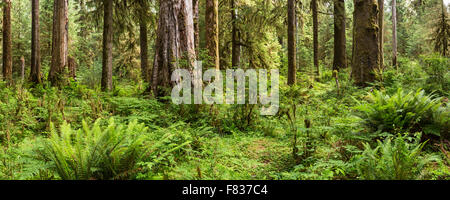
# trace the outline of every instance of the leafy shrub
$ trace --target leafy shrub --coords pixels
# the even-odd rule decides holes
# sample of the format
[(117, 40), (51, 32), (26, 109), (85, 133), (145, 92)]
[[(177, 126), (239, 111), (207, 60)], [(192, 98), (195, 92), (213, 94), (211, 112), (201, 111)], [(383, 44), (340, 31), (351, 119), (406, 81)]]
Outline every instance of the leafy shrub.
[(363, 144), (365, 149), (362, 155), (357, 156), (356, 166), (361, 179), (372, 180), (412, 180), (421, 178), (422, 171), (427, 164), (433, 161), (437, 161), (438, 159), (432, 156), (424, 157), (420, 155), (425, 143), (420, 143), (420, 137), (413, 138), (400, 135), (395, 138), (389, 137), (384, 142), (378, 141), (378, 146), (374, 149), (367, 143)]
[(144, 137), (147, 130), (143, 124), (139, 124), (135, 121), (126, 126), (115, 124), (113, 119), (111, 119), (107, 128), (103, 130), (101, 129), (98, 120), (90, 129), (87, 123), (83, 121), (83, 128), (78, 130), (73, 130), (68, 124), (64, 123), (61, 128), (60, 134), (52, 128), (50, 137), (43, 142), (43, 146), (38, 152), (43, 160), (53, 162), (53, 168), (57, 173), (61, 179), (68, 180), (111, 179), (115, 179), (127, 177), (130, 172), (135, 169), (135, 164), (145, 155), (148, 150), (144, 145)]
[[(424, 91), (420, 90), (416, 92), (404, 93), (400, 88), (394, 95), (390, 96), (378, 91), (370, 92), (368, 96), (370, 103), (368, 104), (359, 105), (357, 108), (359, 110), (358, 115), (363, 120), (363, 124), (372, 131), (395, 133), (407, 132), (411, 131), (416, 132), (425, 130), (425, 127), (433, 127), (437, 129), (442, 129), (436, 121), (440, 120), (437, 114), (441, 106), (441, 102), (439, 98), (435, 98), (434, 95), (426, 95)], [(440, 135), (441, 131), (425, 132), (433, 134)], [(446, 110), (440, 112), (448, 112), (447, 108)]]

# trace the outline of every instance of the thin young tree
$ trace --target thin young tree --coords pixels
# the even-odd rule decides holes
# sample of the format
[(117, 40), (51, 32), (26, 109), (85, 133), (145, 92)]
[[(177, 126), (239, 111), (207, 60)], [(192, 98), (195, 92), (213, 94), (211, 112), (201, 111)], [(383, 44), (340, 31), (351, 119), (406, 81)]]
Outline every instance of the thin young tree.
[(11, 85), (13, 81), (12, 76), (12, 48), (11, 27), (11, 0), (3, 0), (3, 53), (3, 77), (5, 81), (6, 81), (8, 85)]
[(112, 58), (113, 44), (113, 0), (105, 0), (103, 3), (104, 14), (103, 23), (104, 21), (103, 30), (103, 42), (102, 65), (102, 74), (101, 85), (102, 91), (109, 91), (113, 88), (112, 80), (113, 56)]
[(31, 60), (30, 81), (34, 83), (39, 84), (42, 82), (41, 73), (40, 49), (40, 33), (39, 26), (39, 0), (32, 0), (32, 41)]

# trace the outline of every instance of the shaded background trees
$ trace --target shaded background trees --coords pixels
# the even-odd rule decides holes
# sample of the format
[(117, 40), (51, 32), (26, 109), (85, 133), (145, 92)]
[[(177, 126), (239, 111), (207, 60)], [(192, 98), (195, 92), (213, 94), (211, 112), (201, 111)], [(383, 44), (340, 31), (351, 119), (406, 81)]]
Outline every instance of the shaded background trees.
[[(280, 1), (238, 0), (204, 1), (192, 0), (192, 9), (194, 21), (194, 41), (196, 57), (202, 60), (207, 57), (212, 58), (215, 66), (219, 66), (223, 69), (240, 66), (246, 68), (280, 68), (290, 81), (300, 72), (316, 73), (322, 69), (343, 67), (353, 64), (353, 28), (354, 1), (336, 0), (332, 1), (298, 0), (291, 2), (295, 4), (295, 15), (290, 21), (288, 15), (288, 2)], [(103, 1), (93, 0), (80, 0), (68, 1), (63, 14), (69, 23), (62, 32), (66, 32), (61, 48), (64, 53), (58, 60), (53, 44), (57, 45), (54, 35), (54, 3), (60, 1), (46, 0), (39, 0), (39, 9), (23, 1), (11, 1), (12, 17), (12, 42), (11, 65), (12, 77), (21, 77), (21, 58), (24, 57), (27, 79), (37, 83), (39, 76), (52, 82), (57, 82), (58, 74), (66, 77), (65, 70), (77, 72), (70, 76), (91, 87), (101, 87), (102, 71), (108, 72), (104, 76), (108, 83), (103, 83), (104, 88), (112, 87), (115, 78), (148, 84), (153, 80), (150, 75), (153, 68), (160, 2), (156, 1), (131, 1), (113, 0), (112, 15), (112, 30), (111, 48), (103, 48), (104, 14)], [(413, 1), (409, 4), (402, 0), (397, 0), (397, 18), (393, 17), (392, 1), (378, 1), (380, 13), (378, 18), (380, 57), (380, 66), (390, 67), (394, 65), (395, 45), (393, 19), (397, 19), (398, 45), (397, 50), (400, 57), (413, 57), (435, 51), (443, 53), (449, 48), (445, 41), (447, 31), (440, 31), (448, 28), (448, 8), (440, 1)], [(104, 60), (100, 49), (113, 49)], [(73, 58), (75, 65), (68, 65), (69, 57)], [(38, 67), (41, 60), (41, 72), (35, 72)], [(66, 69), (70, 66), (77, 66), (76, 70)], [(34, 15), (40, 22), (30, 20)], [(217, 41), (213, 46), (208, 41)], [(110, 66), (103, 70), (101, 66)]]

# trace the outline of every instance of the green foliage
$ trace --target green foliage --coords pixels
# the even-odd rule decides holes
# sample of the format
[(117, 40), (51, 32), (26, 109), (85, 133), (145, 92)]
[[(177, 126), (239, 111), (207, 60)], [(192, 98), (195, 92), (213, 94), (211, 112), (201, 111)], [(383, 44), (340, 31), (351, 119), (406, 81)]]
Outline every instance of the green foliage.
[(333, 180), (341, 178), (339, 177), (344, 177), (348, 175), (346, 171), (351, 167), (351, 163), (347, 163), (340, 160), (321, 160), (311, 165), (299, 165), (295, 166), (293, 172), (287, 173), (282, 173), (279, 178), (283, 179), (294, 180)]
[(443, 96), (449, 96), (450, 86), (450, 74), (449, 70), (450, 66), (450, 59), (435, 54), (430, 56), (423, 56), (422, 61), (424, 70), (428, 75), (429, 78), (427, 80), (425, 89), (429, 92), (436, 92)]
[[(20, 56), (25, 56), (26, 67), (30, 65), (31, 36), (31, 4), (20, 1), (12, 1), (13, 70), (16, 84), (11, 87), (0, 81), (0, 179), (41, 180), (70, 179), (196, 179), (200, 180), (239, 179), (343, 180), (350, 179), (450, 179), (449, 154), (450, 145), (448, 100), (449, 92), (449, 58), (432, 53), (435, 45), (442, 52), (444, 44), (442, 7), (439, 1), (398, 1), (398, 69), (391, 68), (392, 37), (384, 37), (385, 69), (377, 72), (377, 82), (366, 88), (355, 87), (351, 79), (351, 69), (341, 69), (338, 74), (338, 85), (331, 69), (333, 54), (333, 14), (333, 4), (321, 1), (319, 8), (323, 14), (319, 14), (319, 55), (321, 76), (314, 78), (312, 20), (309, 0), (297, 0), (298, 23), (297, 36), (298, 85), (290, 87), (285, 84), (287, 71), (286, 5), (286, 1), (236, 0), (237, 20), (241, 60), (240, 69), (280, 69), (280, 112), (275, 116), (260, 116), (260, 105), (173, 105), (169, 96), (154, 100), (144, 92), (148, 84), (141, 80), (139, 28), (143, 16), (147, 20), (149, 60), (153, 57), (159, 7), (157, 1), (126, 1), (115, 5), (114, 26), (114, 89), (107, 93), (100, 92), (99, 85), (101, 77), (102, 20), (103, 12), (101, 1), (93, 0), (69, 0), (69, 55), (77, 61), (77, 78), (61, 88), (53, 88), (46, 82), (34, 85), (17, 79)], [(45, 78), (48, 73), (51, 60), (53, 16), (53, 1), (41, 1), (40, 10), (41, 50), (42, 72)], [(219, 8), (219, 41), (221, 69), (229, 69), (231, 65), (231, 9), (229, 3), (220, 3)], [(210, 59), (204, 45), (204, 12), (199, 13), (200, 44), (198, 57), (206, 67)], [(348, 30), (352, 30), (353, 1), (346, 1)], [(347, 56), (351, 59), (353, 31), (347, 31)], [(386, 9), (384, 32), (391, 33), (390, 9)], [(404, 132), (421, 132), (423, 137), (391, 136)], [(381, 137), (388, 136), (384, 142), (373, 143)], [(180, 66), (186, 66), (187, 60), (181, 59)], [(205, 4), (200, 3), (200, 10), (204, 9)]]
[(425, 157), (421, 155), (425, 143), (420, 143), (420, 136), (413, 138), (409, 137), (406, 135), (400, 135), (394, 138), (390, 137), (384, 140), (384, 142), (378, 141), (378, 147), (373, 148), (367, 143), (364, 144), (364, 151), (361, 155), (357, 156), (356, 166), (361, 179), (372, 180), (411, 180), (420, 179), (425, 166), (433, 161), (437, 161), (439, 159), (434, 156), (427, 156)]
[[(440, 125), (436, 123), (440, 120), (437, 116), (440, 109), (441, 103), (439, 98), (437, 98), (433, 95), (426, 95), (422, 89), (415, 92), (404, 93), (400, 88), (395, 94), (391, 96), (379, 91), (375, 91), (368, 94), (369, 104), (362, 104), (357, 107), (358, 111), (357, 115), (362, 119), (362, 123), (368, 128), (370, 132), (374, 131), (383, 133), (384, 132), (394, 133), (423, 131), (426, 127)], [(440, 135), (440, 132), (425, 132), (432, 134)], [(443, 114), (448, 113), (448, 109), (444, 109)], [(438, 126), (434, 128), (442, 128)]]
[(78, 130), (73, 130), (66, 122), (62, 125), (59, 133), (52, 127), (50, 138), (44, 140), (42, 148), (37, 151), (41, 156), (43, 160), (52, 162), (52, 169), (56, 171), (59, 177), (64, 180), (84, 180), (101, 179), (105, 180), (114, 179), (123, 179), (128, 177), (133, 174), (133, 170), (136, 170), (135, 165), (148, 152), (148, 148), (145, 147), (144, 138), (148, 132), (143, 124), (139, 124), (135, 121), (126, 126), (122, 125), (116, 125), (112, 118), (105, 129), (101, 129), (99, 120), (90, 128), (86, 122), (83, 122), (83, 128)]

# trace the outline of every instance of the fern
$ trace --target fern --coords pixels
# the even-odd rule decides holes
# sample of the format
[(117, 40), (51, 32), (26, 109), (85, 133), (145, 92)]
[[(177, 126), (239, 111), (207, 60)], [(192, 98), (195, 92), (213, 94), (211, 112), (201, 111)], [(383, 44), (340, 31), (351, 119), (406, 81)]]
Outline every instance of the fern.
[(61, 127), (59, 134), (52, 125), (50, 138), (44, 141), (43, 149), (38, 151), (42, 159), (53, 162), (53, 168), (62, 179), (66, 180), (115, 179), (116, 177), (134, 169), (136, 163), (141, 160), (146, 151), (144, 140), (147, 130), (143, 124), (139, 124), (135, 121), (131, 122), (128, 126), (116, 125), (113, 119), (111, 119), (106, 129), (102, 130), (100, 126), (100, 121), (95, 122), (91, 129), (84, 120), (82, 129), (74, 130), (65, 122)]
[(427, 164), (433, 161), (438, 161), (439, 159), (433, 156), (423, 157), (420, 154), (426, 142), (421, 144), (419, 135), (414, 140), (406, 136), (399, 135), (398, 137), (392, 138), (393, 137), (387, 138), (384, 142), (378, 141), (378, 146), (374, 149), (367, 143), (363, 144), (365, 149), (362, 155), (357, 156), (356, 166), (361, 179), (374, 180), (406, 180), (419, 179), (422, 171)]
[[(370, 131), (387, 132), (391, 133), (414, 132), (423, 131), (426, 126), (434, 126), (440, 129), (439, 125), (435, 125), (441, 120), (435, 116), (439, 112), (448, 112), (448, 109), (440, 110), (441, 104), (440, 98), (436, 98), (432, 95), (426, 95), (423, 90), (419, 90), (416, 92), (404, 93), (400, 88), (394, 95), (390, 96), (379, 91), (375, 91), (369, 94), (369, 98), (370, 104), (364, 104), (357, 107), (359, 111), (358, 115), (363, 121), (363, 125), (367, 127)], [(426, 132), (439, 135), (441, 131), (436, 131), (434, 132)]]

